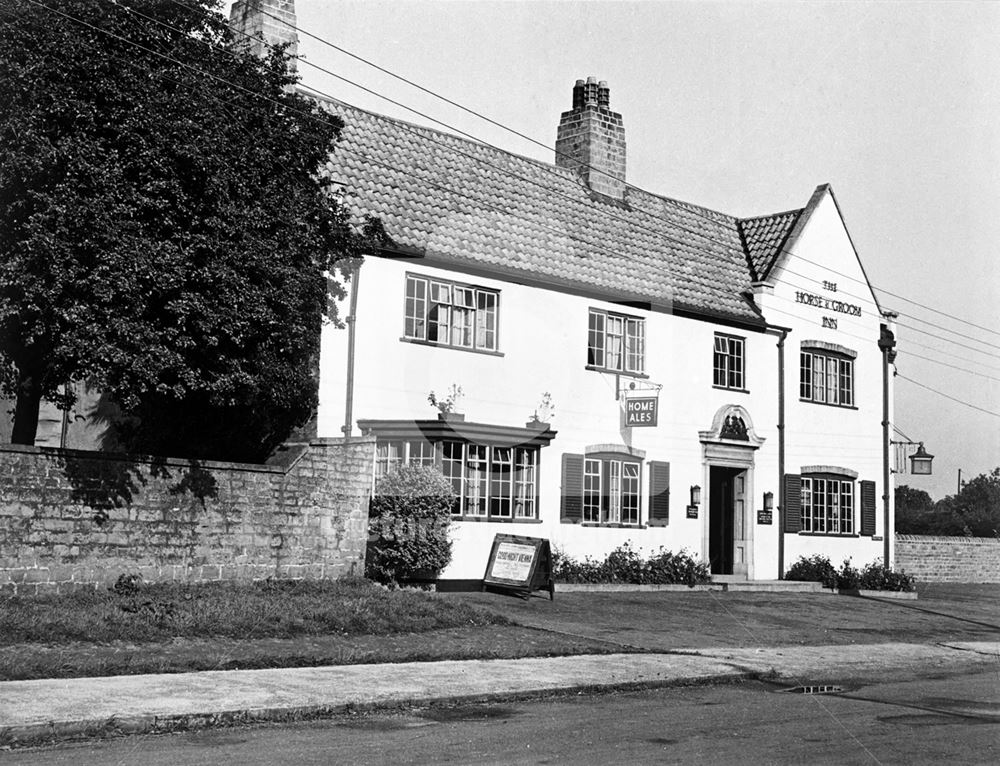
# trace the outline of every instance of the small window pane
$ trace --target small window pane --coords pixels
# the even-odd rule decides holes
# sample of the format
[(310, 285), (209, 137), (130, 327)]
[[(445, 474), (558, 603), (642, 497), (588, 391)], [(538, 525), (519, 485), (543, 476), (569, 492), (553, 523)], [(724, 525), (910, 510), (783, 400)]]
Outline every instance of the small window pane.
[(466, 451), (465, 494), (465, 514), (483, 516), (487, 514), (488, 479), (489, 465), (487, 459), (487, 447), (483, 445), (468, 444)]
[(631, 524), (638, 524), (639, 520), (640, 476), (640, 469), (637, 463), (623, 463), (622, 496), (622, 513), (621, 517), (622, 523)]
[(406, 282), (406, 293), (404, 314), (405, 320), (404, 337), (422, 340), (426, 339), (426, 280), (408, 276)]
[(641, 373), (644, 368), (644, 348), (645, 344), (644, 331), (644, 321), (639, 319), (629, 319), (626, 323), (626, 339), (627, 343), (626, 366), (626, 371)]
[(812, 355), (808, 353), (800, 353), (801, 370), (800, 379), (800, 397), (804, 399), (812, 399)]
[(451, 482), (456, 497), (452, 513), (459, 514), (463, 511), (464, 488), (464, 479), (463, 462), (464, 444), (456, 442), (444, 442), (442, 446), (442, 472)]
[(497, 294), (483, 291), (477, 291), (476, 337), (476, 347), (488, 350), (496, 350), (496, 310)]
[(516, 450), (517, 456), (517, 462), (515, 478), (515, 516), (519, 518), (536, 518), (535, 506), (536, 486), (536, 449), (519, 448)]
[(623, 341), (624, 325), (622, 317), (608, 316), (606, 320), (606, 368), (613, 370), (623, 370)]
[(599, 367), (605, 367), (605, 315), (591, 310), (589, 317), (588, 344), (588, 365)]
[(813, 377), (813, 397), (815, 401), (826, 403), (825, 362), (823, 357), (817, 355), (813, 355), (814, 374)]
[(583, 521), (596, 523), (600, 521), (602, 480), (601, 471), (601, 460), (585, 460), (583, 510)]
[(849, 360), (840, 360), (840, 376), (839, 380), (840, 396), (840, 404), (847, 406), (853, 406), (853, 362)]

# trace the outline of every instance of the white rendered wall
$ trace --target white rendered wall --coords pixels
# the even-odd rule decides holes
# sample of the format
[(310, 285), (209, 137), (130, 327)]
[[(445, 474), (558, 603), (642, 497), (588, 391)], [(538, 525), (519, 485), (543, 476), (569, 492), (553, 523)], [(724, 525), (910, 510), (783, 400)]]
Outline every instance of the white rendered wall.
[[(859, 473), (855, 488), (855, 530), (860, 528), (860, 480), (873, 480), (876, 484), (876, 537), (813, 536), (805, 533), (785, 535), (785, 567), (803, 555), (827, 555), (837, 566), (849, 556), (857, 567), (883, 558), (884, 536), (892, 543), (892, 529), (884, 529), (882, 426), (882, 353), (877, 344), (883, 322), (831, 193), (824, 192), (797, 239), (787, 243), (789, 254), (776, 270), (773, 294), (760, 298), (768, 322), (792, 328), (786, 340), (786, 437), (785, 472), (798, 475), (804, 466), (827, 465), (847, 468)], [(849, 348), (858, 354), (854, 363), (855, 409), (800, 400), (799, 387), (801, 341), (817, 340)], [(861, 308), (861, 317), (833, 310), (826, 304), (817, 307), (796, 301), (799, 291)], [(836, 329), (824, 325), (823, 318), (836, 320)], [(892, 486), (887, 491), (892, 502)]]
[[(493, 537), (497, 532), (543, 537), (575, 557), (601, 557), (625, 541), (644, 551), (684, 549), (707, 560), (707, 504), (708, 470), (698, 432), (708, 430), (718, 408), (735, 403), (747, 409), (764, 444), (756, 453), (747, 512), (754, 542), (751, 577), (775, 579), (778, 526), (754, 524), (765, 490), (778, 495), (777, 456), (776, 337), (659, 313), (639, 310), (546, 289), (514, 284), (426, 266), (419, 262), (369, 258), (361, 269), (353, 419), (435, 419), (437, 411), (426, 402), (429, 390), (441, 394), (455, 383), (466, 392), (459, 408), (468, 421), (523, 427), (545, 391), (553, 395), (555, 440), (541, 451), (539, 523), (455, 522), (453, 564), (442, 574), (444, 578), (482, 578)], [(598, 444), (626, 445), (646, 451), (641, 480), (643, 522), (648, 518), (648, 460), (667, 461), (671, 464), (670, 524), (666, 527), (634, 528), (593, 527), (560, 523), (561, 456)], [(405, 277), (407, 272), (500, 290), (499, 348), (501, 356), (402, 342)], [(650, 383), (661, 384), (658, 427), (622, 429), (615, 376), (586, 369), (588, 310), (593, 307), (646, 318), (646, 371)], [(324, 330), (321, 366), (319, 436), (340, 435), (344, 417), (347, 330), (328, 327)], [(714, 331), (745, 337), (747, 394), (712, 387)], [(685, 518), (690, 486), (695, 483), (706, 489), (698, 519)], [(621, 376), (623, 388), (632, 379)]]

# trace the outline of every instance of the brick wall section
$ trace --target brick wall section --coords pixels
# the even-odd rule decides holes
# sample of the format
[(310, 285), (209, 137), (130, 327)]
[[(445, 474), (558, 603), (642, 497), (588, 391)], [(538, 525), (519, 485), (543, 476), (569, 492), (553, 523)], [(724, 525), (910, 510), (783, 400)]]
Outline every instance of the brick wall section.
[(895, 566), (923, 582), (1000, 583), (1000, 538), (949, 537), (897, 535), (895, 542)]
[(374, 447), (374, 438), (312, 440), (287, 450), (283, 466), (149, 458), (9, 445), (0, 447), (0, 592), (24, 594), (110, 585), (122, 574), (140, 574), (145, 581), (199, 581), (277, 579), (330, 579), (352, 573), (363, 574)]

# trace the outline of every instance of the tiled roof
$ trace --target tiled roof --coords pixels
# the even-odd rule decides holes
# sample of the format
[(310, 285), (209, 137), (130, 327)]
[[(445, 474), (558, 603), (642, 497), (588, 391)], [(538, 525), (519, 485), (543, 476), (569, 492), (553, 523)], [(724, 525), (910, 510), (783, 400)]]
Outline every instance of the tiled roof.
[(738, 222), (752, 272), (752, 279), (760, 280), (766, 277), (788, 239), (791, 232), (803, 211), (799, 209), (762, 217), (742, 219)]
[(356, 221), (369, 214), (380, 217), (389, 236), (400, 249), (416, 251), (445, 264), (504, 274), (509, 278), (567, 286), (613, 300), (632, 301), (751, 323), (762, 323), (759, 315), (744, 296), (751, 289), (751, 275), (737, 218), (628, 187), (623, 204), (593, 195), (577, 173), (444, 133), (364, 111), (335, 101), (322, 101), (324, 108), (342, 118), (346, 126), (327, 167), (333, 179), (344, 184), (345, 201)]

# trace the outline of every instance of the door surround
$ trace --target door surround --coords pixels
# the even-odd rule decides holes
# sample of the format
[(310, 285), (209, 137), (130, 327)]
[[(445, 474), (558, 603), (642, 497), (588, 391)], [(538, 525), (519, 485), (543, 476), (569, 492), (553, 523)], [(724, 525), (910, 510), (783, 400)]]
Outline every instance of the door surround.
[(716, 411), (710, 430), (699, 431), (699, 439), (703, 448), (703, 473), (704, 501), (702, 505), (702, 560), (709, 561), (710, 540), (711, 476), (711, 467), (740, 469), (745, 471), (745, 504), (743, 520), (746, 550), (746, 576), (749, 581), (755, 578), (754, 555), (754, 533), (756, 525), (753, 518), (754, 478), (755, 453), (766, 440), (756, 435), (751, 416), (743, 406), (728, 403)]

